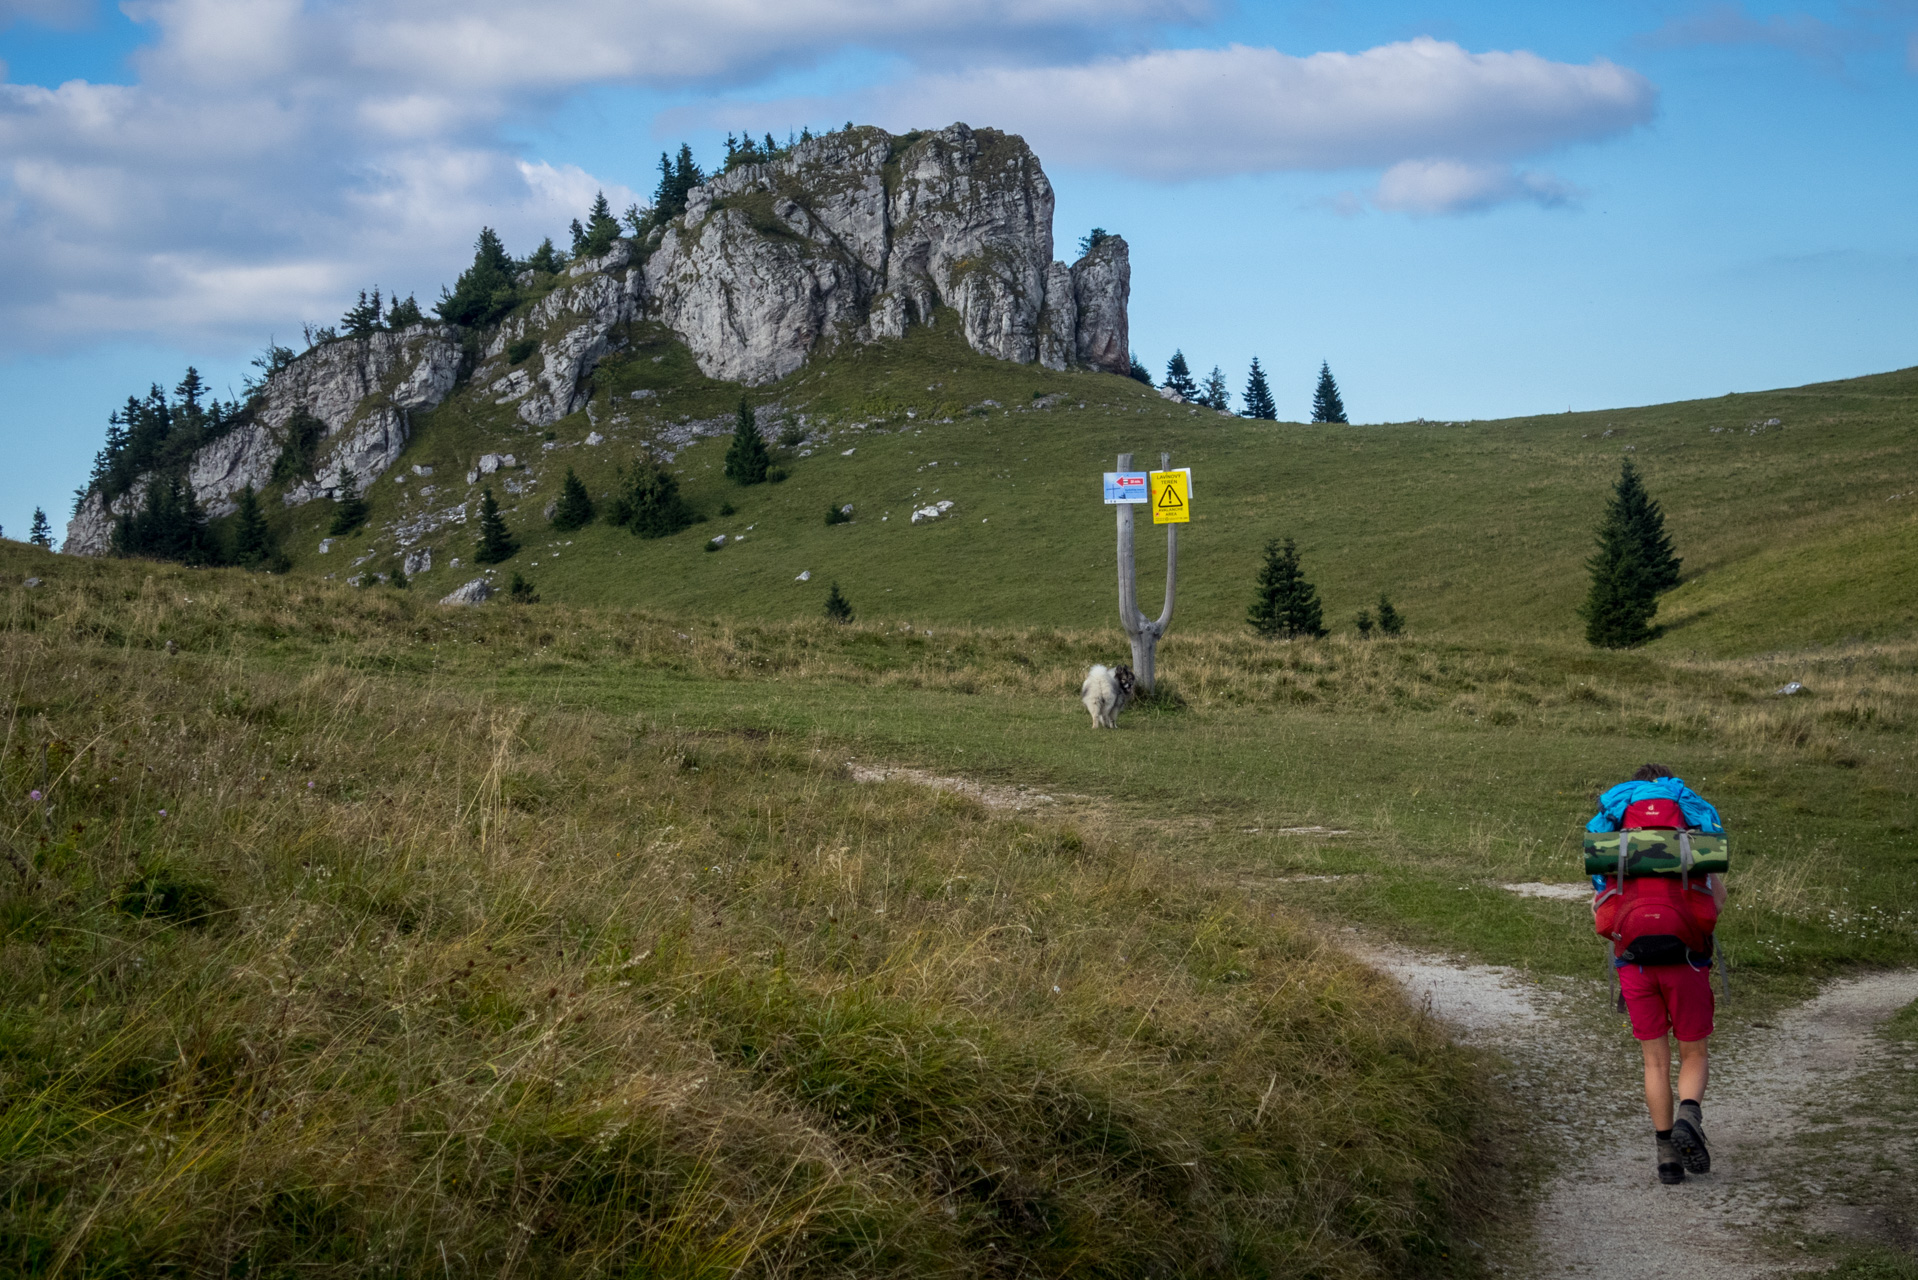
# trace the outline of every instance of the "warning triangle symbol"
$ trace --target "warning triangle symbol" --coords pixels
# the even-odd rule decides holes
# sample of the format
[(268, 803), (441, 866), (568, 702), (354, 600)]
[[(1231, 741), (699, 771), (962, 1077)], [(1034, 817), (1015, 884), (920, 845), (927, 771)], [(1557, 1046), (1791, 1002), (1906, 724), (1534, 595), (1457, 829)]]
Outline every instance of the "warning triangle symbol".
[(1172, 484), (1166, 484), (1162, 489), (1156, 506), (1160, 508), (1172, 509), (1181, 507), (1185, 505), (1179, 494), (1176, 486)]

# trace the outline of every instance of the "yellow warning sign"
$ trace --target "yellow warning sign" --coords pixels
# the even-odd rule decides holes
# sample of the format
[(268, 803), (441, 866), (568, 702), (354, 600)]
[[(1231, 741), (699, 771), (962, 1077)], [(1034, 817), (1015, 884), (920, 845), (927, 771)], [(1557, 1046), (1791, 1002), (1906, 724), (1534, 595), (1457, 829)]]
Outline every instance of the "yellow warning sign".
[(1149, 477), (1150, 503), (1154, 524), (1175, 523), (1186, 523), (1190, 521), (1191, 501), (1191, 475), (1189, 467), (1175, 470), (1151, 472)]

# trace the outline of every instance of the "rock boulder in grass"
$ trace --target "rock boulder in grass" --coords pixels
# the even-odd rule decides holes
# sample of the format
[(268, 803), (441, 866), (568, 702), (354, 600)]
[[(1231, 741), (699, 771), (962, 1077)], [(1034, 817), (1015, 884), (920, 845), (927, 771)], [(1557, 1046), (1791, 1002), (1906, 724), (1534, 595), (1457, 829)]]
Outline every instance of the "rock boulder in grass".
[[(1112, 317), (1118, 315), (1119, 372), (1126, 371), (1124, 242), (1095, 251), (1096, 269), (1081, 274), (1052, 260), (1053, 191), (1035, 155), (1014, 135), (957, 124), (933, 133), (900, 137), (867, 126), (802, 142), (774, 163), (740, 166), (691, 192), (685, 214), (670, 223), (644, 269), (644, 309), (683, 337), (706, 375), (758, 386), (799, 369), (814, 351), (846, 342), (898, 338), (913, 324), (934, 324), (939, 308), (955, 311), (969, 346), (992, 357), (1064, 369), (1085, 349), (1105, 354), (1114, 341)], [(1101, 326), (1092, 334), (1081, 332), (1081, 316), (1090, 311)], [(1101, 296), (1097, 290), (1117, 284), (1118, 298)]]
[(494, 594), (494, 588), (484, 579), (474, 579), (441, 598), (440, 603), (452, 605), (477, 605), (483, 603)]

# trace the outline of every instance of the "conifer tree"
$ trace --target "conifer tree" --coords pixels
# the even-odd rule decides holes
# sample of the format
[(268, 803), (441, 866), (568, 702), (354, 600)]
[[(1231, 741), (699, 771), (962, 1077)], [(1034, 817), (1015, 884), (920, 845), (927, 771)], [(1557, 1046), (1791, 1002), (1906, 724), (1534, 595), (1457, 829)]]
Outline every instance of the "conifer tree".
[(1329, 363), (1322, 361), (1321, 372), (1315, 389), (1311, 421), (1315, 423), (1327, 423), (1344, 424), (1348, 421), (1336, 382), (1329, 369)]
[(424, 317), (415, 297), (410, 295), (403, 301), (395, 300), (389, 309), (387, 321), (389, 328), (397, 332), (424, 322)]
[(1168, 362), (1166, 374), (1162, 384), (1163, 388), (1174, 392), (1188, 402), (1197, 403), (1201, 401), (1201, 391), (1193, 379), (1182, 351), (1175, 349), (1175, 354)]
[(1269, 540), (1265, 548), (1265, 560), (1259, 575), (1255, 599), (1248, 613), (1248, 623), (1260, 634), (1267, 637), (1323, 637), (1326, 633), (1323, 623), (1322, 606), (1314, 586), (1304, 578), (1295, 541), (1289, 537), (1282, 541)]
[(1676, 584), (1680, 562), (1663, 527), (1662, 511), (1646, 491), (1630, 458), (1626, 458), (1597, 535), (1597, 549), (1587, 563), (1591, 578), (1587, 600), (1581, 611), (1589, 644), (1607, 648), (1635, 647), (1652, 639), (1658, 594)]
[(350, 533), (364, 523), (368, 514), (368, 504), (359, 491), (354, 473), (349, 468), (342, 468), (338, 487), (336, 491), (334, 515), (329, 527), (329, 536), (341, 536)]
[(825, 616), (830, 620), (841, 623), (850, 623), (854, 617), (853, 610), (841, 591), (838, 583), (834, 581), (831, 585), (829, 594), (824, 607)]
[(1258, 360), (1256, 356), (1252, 360), (1244, 397), (1245, 404), (1240, 416), (1262, 420), (1276, 420), (1276, 406), (1265, 374)]
[(37, 506), (35, 507), (28, 541), (32, 544), (50, 550), (53, 541), (50, 523), (43, 509)]
[(1402, 632), (1404, 624), (1403, 616), (1393, 605), (1385, 593), (1381, 593), (1378, 603), (1378, 627), (1382, 634), (1396, 636)]
[(532, 270), (549, 274), (557, 274), (563, 270), (566, 264), (564, 256), (560, 254), (550, 237), (546, 237), (525, 264)]
[(1102, 227), (1095, 227), (1081, 239), (1078, 246), (1081, 259), (1089, 254), (1096, 248), (1110, 238), (1112, 234)]
[(1202, 389), (1199, 399), (1200, 404), (1218, 411), (1229, 412), (1231, 395), (1221, 369), (1216, 365), (1209, 375)]
[(485, 227), (476, 242), (474, 262), (459, 278), (452, 292), (442, 289), (442, 297), (435, 309), (445, 323), (482, 328), (498, 321), (517, 304), (516, 267), (493, 228)]
[(346, 311), (341, 320), (341, 327), (348, 336), (363, 337), (378, 331), (382, 325), (383, 305), (380, 290), (376, 285), (370, 298), (365, 290), (359, 290), (357, 303)]
[(1149, 387), (1154, 385), (1152, 377), (1149, 370), (1138, 357), (1137, 353), (1133, 352), (1130, 356), (1129, 376)]
[(1361, 609), (1355, 617), (1355, 627), (1361, 639), (1369, 639), (1374, 629), (1375, 624), (1370, 609)]
[(769, 451), (757, 427), (754, 411), (746, 398), (742, 396), (737, 413), (735, 434), (724, 461), (724, 474), (739, 485), (749, 485), (763, 482), (766, 478), (769, 465)]
[(257, 568), (269, 563), (277, 549), (256, 491), (249, 482), (240, 492), (233, 527), (233, 562), (243, 567)]
[(395, 566), (389, 577), (389, 584), (399, 590), (405, 590), (409, 588), (410, 582), (405, 572), (403, 564)]
[(578, 530), (591, 522), (595, 514), (594, 506), (585, 487), (573, 470), (569, 467), (564, 480), (561, 494), (556, 503), (552, 523), (556, 530), (567, 532)]
[(489, 486), (483, 488), (480, 506), (479, 536), (475, 554), (475, 561), (482, 564), (496, 564), (504, 561), (516, 553), (519, 548), (512, 536)]
[(692, 523), (693, 514), (679, 493), (676, 477), (654, 459), (643, 456), (638, 462), (625, 491), (615, 502), (609, 517), (611, 523), (629, 528), (640, 538), (653, 539), (673, 535)]
[(684, 212), (688, 193), (705, 181), (705, 175), (694, 159), (690, 145), (682, 143), (675, 161), (662, 151), (659, 164), (660, 180), (655, 191), (653, 217), (655, 224), (662, 224)]
[(1675, 555), (1673, 542), (1665, 530), (1662, 510), (1658, 502), (1650, 497), (1632, 460), (1625, 457), (1615, 488), (1611, 511), (1607, 515), (1633, 531), (1637, 541), (1639, 558), (1649, 578), (1652, 591), (1662, 593), (1678, 585), (1682, 560)]

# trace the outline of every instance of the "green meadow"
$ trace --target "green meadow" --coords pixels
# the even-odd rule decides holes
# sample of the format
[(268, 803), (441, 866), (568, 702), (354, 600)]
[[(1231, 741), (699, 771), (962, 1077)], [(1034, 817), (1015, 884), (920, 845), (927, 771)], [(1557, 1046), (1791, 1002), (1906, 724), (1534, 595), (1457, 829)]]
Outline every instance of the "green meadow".
[[(903, 344), (842, 352), (753, 397), (790, 423), (781, 483), (739, 488), (722, 479), (723, 436), (682, 447), (673, 464), (704, 523), (657, 541), (598, 524), (561, 536), (538, 520), (570, 465), (602, 496), (637, 452), (682, 421), (729, 416), (741, 391), (699, 378), (681, 347), (640, 334), (599, 373), (594, 406), (543, 438), (470, 389), (418, 422), (409, 452), (453, 498), (482, 451), (534, 459), (508, 512), (540, 604), (436, 605), (471, 576), (469, 531), (435, 533), (435, 567), (404, 590), (343, 580), (392, 561), (391, 520), (422, 508), (417, 479), (374, 486), (372, 528), (318, 556), (319, 508), (276, 515), (296, 567), (286, 576), (62, 558), (7, 543), (0, 971), (0, 1258), (24, 1275), (1479, 1275), (1466, 1239), (1504, 1229), (1518, 1184), (1488, 1067), (1333, 942), (1345, 927), (1599, 992), (1600, 947), (1581, 903), (1516, 896), (1505, 884), (1578, 882), (1579, 833), (1596, 793), (1647, 759), (1668, 763), (1721, 807), (1733, 834), (1732, 903), (1721, 933), (1742, 980), (1728, 1032), (1838, 973), (1918, 961), (1912, 881), (1918, 678), (1913, 372), (1711, 401), (1493, 423), (1311, 427), (1196, 415), (1122, 379), (994, 366), (920, 330)], [(1112, 520), (1097, 481), (1121, 450), (1194, 468), (1196, 521), (1181, 535), (1178, 615), (1159, 659), (1164, 695), (1097, 732), (1076, 698), (1085, 667), (1125, 655), (1114, 607)], [(1645, 650), (1592, 651), (1576, 617), (1592, 529), (1626, 455), (1661, 501), (1686, 570)], [(1268, 643), (1242, 623), (1263, 541), (1297, 537), (1335, 635)], [(1385, 591), (1409, 619), (1403, 637), (1359, 639), (1349, 619)], [(1144, 529), (1141, 603), (1156, 605), (1163, 541)], [(849, 626), (819, 616), (835, 580), (858, 614)], [(951, 498), (947, 516), (914, 526), (913, 508)]]

